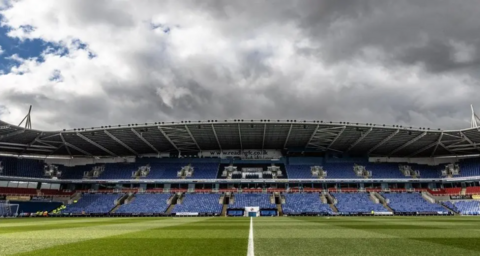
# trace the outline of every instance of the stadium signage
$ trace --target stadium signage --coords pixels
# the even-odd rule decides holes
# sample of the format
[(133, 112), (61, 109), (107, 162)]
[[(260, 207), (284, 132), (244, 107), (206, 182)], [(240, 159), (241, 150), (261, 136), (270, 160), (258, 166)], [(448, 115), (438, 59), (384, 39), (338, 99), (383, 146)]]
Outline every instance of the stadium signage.
[(197, 216), (200, 214), (197, 212), (180, 212), (175, 214), (177, 216)]
[(0, 126), (0, 130), (4, 129), (8, 129), (11, 127), (8, 125), (2, 125), (4, 126)]
[(243, 159), (277, 159), (281, 157), (282, 155), (280, 151), (278, 150), (269, 150), (253, 149), (249, 149), (247, 150), (226, 150), (220, 151), (222, 150), (214, 151), (202, 151), (199, 155), (206, 157), (239, 157)]
[(472, 199), (472, 195), (452, 195), (451, 194), (450, 199), (455, 200), (470, 199)]

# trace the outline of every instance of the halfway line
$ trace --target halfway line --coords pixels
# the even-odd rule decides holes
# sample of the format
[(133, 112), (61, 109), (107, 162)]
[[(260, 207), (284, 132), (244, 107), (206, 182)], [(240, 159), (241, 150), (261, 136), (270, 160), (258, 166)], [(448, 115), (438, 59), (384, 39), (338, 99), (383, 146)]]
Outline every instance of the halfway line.
[(249, 234), (248, 247), (247, 256), (254, 256), (254, 244), (253, 227), (253, 219), (254, 218), (250, 217), (250, 227)]

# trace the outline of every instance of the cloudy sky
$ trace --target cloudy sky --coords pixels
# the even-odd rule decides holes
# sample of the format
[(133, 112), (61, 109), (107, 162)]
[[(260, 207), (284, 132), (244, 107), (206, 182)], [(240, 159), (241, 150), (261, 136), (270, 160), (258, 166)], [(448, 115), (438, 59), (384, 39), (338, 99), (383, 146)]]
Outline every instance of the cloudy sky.
[(296, 119), (383, 123), (436, 128), (465, 128), (469, 126), (470, 103), (480, 112), (480, 7), (477, 0), (297, 0), (248, 1), (192, 0), (153, 1), (105, 0), (0, 0), (0, 119), (17, 124), (27, 112), (29, 104), (33, 105), (33, 128), (51, 130), (67, 128), (164, 121), (223, 119)]

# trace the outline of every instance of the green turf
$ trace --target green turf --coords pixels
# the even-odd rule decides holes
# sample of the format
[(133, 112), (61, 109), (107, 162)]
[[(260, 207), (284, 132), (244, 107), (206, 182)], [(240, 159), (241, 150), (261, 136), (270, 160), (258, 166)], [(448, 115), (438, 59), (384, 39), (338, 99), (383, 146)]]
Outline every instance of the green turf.
[[(250, 218), (173, 218), (67, 218), (23, 219), (0, 220), (0, 255), (154, 255), (246, 255), (250, 222)], [(279, 218), (253, 218), (255, 255), (415, 255), (480, 255), (480, 218), (468, 217), (289, 217)]]

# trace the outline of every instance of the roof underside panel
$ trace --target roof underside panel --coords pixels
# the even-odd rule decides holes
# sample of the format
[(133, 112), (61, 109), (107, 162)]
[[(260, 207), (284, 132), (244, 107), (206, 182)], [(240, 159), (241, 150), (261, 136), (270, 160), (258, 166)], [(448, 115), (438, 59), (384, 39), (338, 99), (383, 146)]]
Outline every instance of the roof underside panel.
[(268, 125), (266, 131), (264, 147), (266, 149), (283, 149), (290, 129), (291, 125), (281, 124), (274, 124), (272, 125)]
[(347, 126), (343, 132), (331, 146), (331, 149), (337, 150), (342, 152), (346, 152), (350, 146), (351, 145), (361, 138), (364, 134), (368, 132), (370, 130), (367, 128), (353, 127), (349, 127)]
[(219, 148), (218, 143), (215, 137), (214, 128), (216, 131), (216, 128), (211, 126), (214, 124), (207, 124), (203, 125), (200, 124), (196, 125), (189, 125), (187, 126), (194, 139), (202, 150), (215, 150)]
[[(235, 149), (246, 148), (246, 145), (243, 145), (243, 137), (246, 136), (245, 131), (241, 128), (239, 124), (215, 124), (211, 129), (213, 134), (215, 132), (217, 136), (220, 143), (220, 148), (224, 150), (227, 149)], [(240, 136), (242, 137), (242, 141), (240, 140)], [(211, 125), (206, 125), (208, 126), (212, 127)], [(213, 137), (215, 140), (217, 138)]]
[(130, 129), (117, 129), (113, 130), (109, 130), (108, 132), (113, 136), (122, 142), (128, 147), (134, 151), (138, 154), (142, 155), (143, 154), (152, 154), (156, 153), (153, 149), (136, 136), (134, 132)]
[(165, 151), (165, 152), (170, 151), (175, 151), (175, 149), (172, 144), (168, 141), (158, 128), (157, 126), (153, 126), (155, 127), (137, 128), (133, 128), (138, 134), (146, 140), (155, 148), (160, 152)]
[(289, 148), (306, 148), (307, 145), (310, 139), (315, 132), (319, 126), (320, 125), (308, 124), (295, 124), (292, 126), (292, 130), (289, 137), (286, 147)]
[[(22, 154), (63, 155), (122, 156), (143, 155), (179, 151), (184, 152), (195, 152), (199, 150), (264, 149), (308, 149), (327, 151), (345, 152), (352, 156), (426, 157), (435, 156), (448, 156), (480, 153), (480, 131), (476, 128), (452, 131), (444, 131), (404, 128), (397, 126), (364, 125), (345, 123), (323, 123), (319, 121), (270, 121), (266, 120), (254, 121), (227, 120), (223, 122), (212, 121), (171, 123), (117, 126), (113, 127), (109, 126), (53, 132), (28, 130), (0, 121), (0, 152)], [(63, 144), (62, 136), (67, 144)]]
[(361, 141), (363, 142), (359, 143), (353, 147), (350, 151), (351, 154), (360, 155), (365, 155), (368, 151), (372, 149), (385, 139), (386, 139), (393, 134), (396, 130), (390, 129), (375, 129), (375, 128)]
[(262, 147), (264, 133), (266, 125), (267, 124), (240, 124), (240, 129), (242, 136), (242, 140), (241, 138), (242, 144), (244, 149), (261, 149)]

